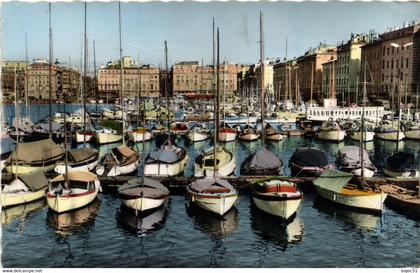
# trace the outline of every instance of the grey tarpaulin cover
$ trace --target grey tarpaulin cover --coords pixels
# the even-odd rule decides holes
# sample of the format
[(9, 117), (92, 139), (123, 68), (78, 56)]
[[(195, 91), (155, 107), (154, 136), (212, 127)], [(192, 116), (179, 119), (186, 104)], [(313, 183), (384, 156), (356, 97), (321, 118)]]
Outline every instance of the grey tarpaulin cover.
[(231, 191), (235, 191), (235, 188), (227, 181), (220, 178), (204, 178), (206, 179), (201, 179), (196, 181), (191, 184), (191, 189), (197, 192), (203, 192), (207, 189), (209, 189), (212, 187), (221, 187), (229, 189)]
[(158, 181), (150, 178), (144, 177), (142, 182), (142, 178), (138, 178), (130, 180), (121, 186), (119, 187), (118, 191), (120, 195), (131, 196), (135, 197), (136, 196), (142, 195), (146, 197), (153, 198), (161, 198), (162, 196), (169, 195), (169, 190), (163, 185)]
[(328, 159), (326, 153), (321, 150), (314, 148), (302, 148), (295, 151), (290, 160), (292, 162), (301, 166), (312, 167), (324, 167), (328, 165), (329, 164)]
[(12, 152), (16, 145), (14, 140), (8, 136), (6, 134), (6, 136), (1, 138), (0, 140), (1, 144), (1, 154), (6, 154)]
[(58, 157), (64, 155), (64, 150), (57, 144), (51, 139), (45, 139), (45, 140), (23, 143), (19, 143), (17, 149), (12, 153), (11, 158), (12, 161), (31, 162), (43, 161)]
[(48, 181), (43, 172), (33, 172), (31, 173), (19, 175), (19, 179), (21, 179), (24, 184), (33, 191), (37, 191), (47, 186), (48, 186)]
[[(339, 164), (344, 167), (360, 167), (360, 148), (356, 146), (346, 146), (339, 150)], [(363, 154), (364, 166), (373, 166), (369, 158), (369, 156), (366, 150), (363, 150)]]
[(255, 169), (269, 169), (278, 168), (282, 166), (282, 161), (273, 153), (265, 148), (263, 148), (253, 155), (251, 159), (247, 165), (247, 167)]
[(178, 161), (179, 160), (179, 156), (178, 155), (175, 151), (171, 151), (162, 149), (159, 149), (159, 150), (151, 152), (149, 155), (150, 159), (166, 163), (174, 163)]
[(81, 162), (93, 156), (97, 152), (95, 149), (89, 148), (81, 148), (79, 149), (75, 149), (69, 150), (69, 155), (72, 159), (73, 162)]

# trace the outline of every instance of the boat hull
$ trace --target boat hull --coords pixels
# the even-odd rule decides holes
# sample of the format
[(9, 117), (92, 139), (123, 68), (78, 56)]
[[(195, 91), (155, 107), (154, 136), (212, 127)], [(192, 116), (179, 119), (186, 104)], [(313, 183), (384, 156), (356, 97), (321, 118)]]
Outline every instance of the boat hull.
[(289, 219), (293, 214), (295, 214), (300, 204), (302, 199), (301, 198), (297, 199), (293, 199), (277, 200), (279, 201), (273, 200), (265, 200), (255, 195), (253, 197), (254, 204), (255, 202), (256, 207), (265, 212), (270, 214), (281, 218), (285, 220)]
[(345, 131), (341, 130), (334, 130), (330, 131), (320, 131), (317, 135), (318, 138), (321, 139), (330, 141), (334, 141), (339, 142), (344, 140), (345, 135)]
[(34, 192), (14, 193), (1, 193), (1, 204), (2, 208), (19, 205), (27, 203), (38, 200), (44, 197), (46, 192), (46, 187), (42, 189)]
[(416, 129), (418, 130), (408, 130), (404, 131), (405, 137), (409, 139), (420, 140), (420, 129)]
[(143, 212), (144, 211), (151, 210), (159, 207), (164, 203), (165, 199), (166, 198), (156, 199), (141, 197), (142, 198), (130, 199), (122, 200), (123, 204), (127, 207), (137, 211)]
[(152, 139), (152, 133), (150, 132), (141, 133), (133, 132), (132, 134), (133, 140), (134, 142), (138, 142), (149, 141)]
[(218, 140), (221, 142), (231, 142), (236, 140), (237, 134), (232, 132), (219, 132), (218, 135)]
[[(235, 156), (232, 156), (231, 160), (226, 165), (219, 167), (218, 167), (216, 176), (220, 177), (226, 177), (230, 175), (234, 172), (236, 165), (236, 160)], [(213, 177), (214, 169), (212, 168), (207, 169), (203, 170), (198, 164), (195, 164), (195, 168), (196, 172), (195, 173), (195, 177), (204, 177), (202, 176), (209, 177)]]
[(208, 137), (208, 135), (206, 134), (201, 133), (197, 132), (190, 132), (190, 134), (189, 132), (187, 136), (189, 140), (189, 141), (194, 142), (198, 142), (206, 140)]
[(78, 132), (76, 132), (76, 142), (79, 143), (83, 143), (84, 141), (84, 137), (86, 137), (86, 142), (89, 142), (93, 140), (93, 138), (94, 134), (85, 134)]
[(221, 196), (217, 197), (211, 197), (203, 195), (201, 195), (193, 193), (193, 194), (189, 193), (191, 202), (192, 202), (201, 208), (207, 211), (214, 213), (218, 215), (223, 215), (232, 208), (236, 201), (238, 197), (238, 195)]
[(40, 171), (44, 172), (48, 172), (54, 169), (54, 168), (56, 164), (55, 162), (52, 164), (51, 164), (43, 166), (20, 165), (18, 165), (16, 166), (15, 164), (6, 166), (6, 171), (10, 173), (17, 174), (27, 174), (27, 173)]
[(60, 213), (73, 210), (84, 207), (92, 202), (97, 196), (100, 186), (99, 180), (95, 180), (95, 190), (90, 192), (73, 196), (72, 195), (68, 196), (57, 196), (47, 195), (47, 203), (49, 207), (55, 212)]
[(375, 194), (359, 196), (353, 196), (338, 194), (332, 191), (327, 190), (315, 185), (316, 189), (320, 195), (322, 197), (330, 201), (347, 207), (359, 209), (374, 212), (382, 212), (383, 208), (383, 204), (386, 198), (387, 194), (383, 193), (383, 192)]
[(420, 171), (418, 170), (411, 170), (401, 172), (399, 171), (395, 171), (385, 167), (383, 169), (384, 174), (389, 177), (402, 177), (406, 178), (415, 177), (419, 177), (420, 175)]
[[(375, 134), (374, 132), (364, 132), (363, 135), (363, 141), (367, 142), (369, 141), (373, 141)], [(362, 138), (362, 133), (360, 132), (354, 132), (350, 135), (350, 139), (357, 141), (360, 141)]]
[(109, 133), (98, 133), (97, 135), (98, 143), (101, 144), (106, 144), (111, 143), (118, 142), (122, 140), (122, 135), (117, 135)]
[(240, 140), (245, 141), (254, 141), (259, 139), (259, 135), (257, 134), (252, 133), (249, 133), (245, 134), (241, 134), (239, 137)]
[(405, 137), (404, 133), (401, 131), (400, 130), (399, 135), (397, 138), (397, 133), (396, 131), (394, 132), (376, 132), (375, 135), (376, 138), (384, 140), (397, 141), (397, 140), (400, 141)]
[[(364, 168), (364, 177), (365, 177), (369, 178), (374, 176), (375, 172), (375, 170), (372, 170), (368, 168)], [(353, 170), (352, 173), (358, 176), (361, 176), (362, 174), (362, 170), (361, 168), (357, 168)]]
[[(99, 156), (95, 161), (82, 165), (75, 167), (73, 167), (69, 165), (67, 169), (69, 171), (91, 171), (96, 168), (96, 167), (99, 163)], [(54, 171), (59, 174), (63, 174), (67, 171), (66, 170), (65, 164), (61, 163), (59, 164), (58, 164), (54, 167)]]
[(275, 134), (269, 135), (266, 135), (265, 139), (267, 140), (274, 141), (281, 141), (283, 139), (283, 135), (279, 133)]
[(188, 161), (188, 157), (186, 154), (185, 158), (177, 162), (172, 164), (164, 163), (155, 163), (145, 164), (144, 169), (144, 175), (147, 176), (175, 176), (183, 172)]

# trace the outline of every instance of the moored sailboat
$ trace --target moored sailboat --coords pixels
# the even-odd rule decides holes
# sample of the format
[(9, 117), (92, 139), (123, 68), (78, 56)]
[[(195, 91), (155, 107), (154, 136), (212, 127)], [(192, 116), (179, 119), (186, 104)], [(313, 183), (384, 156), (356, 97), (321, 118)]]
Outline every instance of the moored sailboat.
[(96, 174), (103, 176), (115, 176), (131, 174), (137, 170), (139, 163), (139, 156), (137, 152), (130, 148), (122, 144), (121, 146), (113, 148), (109, 152), (101, 161), (98, 168), (96, 170)]
[(305, 177), (318, 177), (326, 170), (334, 168), (333, 164), (329, 163), (326, 153), (319, 149), (315, 148), (300, 148), (295, 151), (291, 157), (289, 161), (289, 165), (291, 169), (292, 176)]

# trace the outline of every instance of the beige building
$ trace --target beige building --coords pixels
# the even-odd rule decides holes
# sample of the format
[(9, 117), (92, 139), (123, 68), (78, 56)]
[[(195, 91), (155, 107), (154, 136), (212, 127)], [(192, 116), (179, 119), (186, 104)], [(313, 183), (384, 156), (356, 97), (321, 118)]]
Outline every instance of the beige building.
[[(28, 73), (27, 71), (28, 79), (28, 97), (31, 99), (49, 100), (50, 80), (50, 73), (49, 62), (44, 59), (38, 59), (28, 66)], [(57, 65), (53, 64), (51, 66), (51, 99), (55, 101), (59, 92), (59, 86), (61, 83), (61, 69)]]
[(362, 47), (361, 64), (366, 64), (368, 68), (367, 75), (367, 82), (370, 83), (366, 85), (367, 93), (367, 97), (371, 101), (376, 98), (386, 98), (389, 96), (382, 91), (381, 87), (382, 67), (382, 48), (380, 40), (372, 40), (367, 44)]
[[(139, 95), (142, 97), (159, 97), (160, 88), (159, 69), (149, 65), (145, 65), (139, 66), (134, 63), (130, 57), (123, 57), (123, 69), (122, 73), (123, 91), (123, 96), (134, 98)], [(100, 99), (108, 99), (113, 100), (120, 97), (120, 86), (121, 72), (119, 63), (113, 63), (115, 64), (110, 64), (100, 69), (98, 77), (98, 95)]]
[(367, 35), (356, 35), (352, 34), (350, 39), (347, 43), (339, 45), (337, 48), (337, 52), (336, 81), (336, 86), (337, 98), (340, 105), (345, 102), (349, 102), (353, 103), (361, 101), (361, 93), (358, 86), (359, 79), (358, 78), (361, 66), (362, 45), (363, 46), (367, 44), (369, 36)]
[(6, 61), (2, 63), (1, 80), (2, 78), (2, 95), (5, 100), (13, 100), (15, 96), (15, 77), (16, 79), (16, 86), (19, 98), (23, 98), (25, 96), (26, 84), (26, 67), (27, 65), (25, 61)]
[[(215, 72), (212, 66), (202, 66), (196, 61), (185, 61), (176, 63), (172, 68), (172, 79), (173, 93), (174, 95), (197, 94), (212, 94), (214, 89), (214, 80)], [(237, 92), (238, 88), (237, 77), (241, 67), (236, 64), (231, 64), (226, 63), (220, 64), (219, 73), (220, 92), (225, 91), (228, 96)]]
[(323, 69), (322, 78), (322, 99), (326, 98), (329, 99), (336, 99), (337, 95), (336, 90), (336, 76), (335, 74), (337, 70), (336, 68), (338, 63), (338, 59), (335, 59), (330, 61), (323, 64), (322, 65)]
[[(264, 81), (264, 88), (266, 95), (273, 95), (274, 93), (273, 77), (274, 73), (273, 65), (274, 61), (269, 59), (265, 59), (267, 60), (264, 60), (264, 70), (263, 68), (264, 73), (263, 77)], [(255, 64), (255, 81), (257, 82), (258, 90), (258, 94), (261, 89), (261, 78), (260, 80), (261, 74), (261, 64), (259, 64), (261, 63)]]

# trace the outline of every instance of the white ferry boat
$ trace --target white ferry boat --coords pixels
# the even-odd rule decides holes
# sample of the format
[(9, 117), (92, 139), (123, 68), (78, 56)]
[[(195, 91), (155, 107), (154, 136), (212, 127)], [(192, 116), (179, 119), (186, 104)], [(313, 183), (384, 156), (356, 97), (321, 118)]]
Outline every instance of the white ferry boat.
[[(306, 113), (306, 119), (313, 121), (326, 121), (332, 118), (335, 122), (338, 119), (342, 120), (345, 119), (354, 120), (361, 119), (363, 110), (363, 107), (358, 106), (350, 107), (338, 107), (335, 99), (324, 99), (324, 107), (308, 107)], [(383, 106), (369, 106), (364, 108), (364, 116), (365, 120), (377, 121), (381, 121), (383, 116), (386, 114)]]

